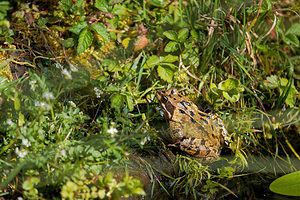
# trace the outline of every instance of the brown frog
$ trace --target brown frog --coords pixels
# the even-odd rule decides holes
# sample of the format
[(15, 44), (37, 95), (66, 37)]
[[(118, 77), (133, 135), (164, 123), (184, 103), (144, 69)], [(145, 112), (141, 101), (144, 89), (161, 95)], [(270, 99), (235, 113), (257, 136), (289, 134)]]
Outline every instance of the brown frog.
[(208, 161), (218, 158), (220, 152), (219, 149), (223, 143), (228, 143), (228, 136), (227, 131), (224, 126), (223, 121), (213, 113), (207, 113), (200, 111), (196, 105), (180, 94), (178, 92), (176, 88), (172, 88), (167, 90), (160, 90), (156, 92), (156, 96), (161, 106), (164, 113), (166, 119), (169, 121), (171, 141), (172, 142), (171, 146), (179, 146), (180, 149), (190, 154)]

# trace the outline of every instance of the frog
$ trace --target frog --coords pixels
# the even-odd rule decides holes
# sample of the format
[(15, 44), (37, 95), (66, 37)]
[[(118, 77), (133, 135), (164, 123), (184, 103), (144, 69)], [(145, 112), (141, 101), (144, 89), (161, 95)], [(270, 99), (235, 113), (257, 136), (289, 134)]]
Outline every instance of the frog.
[(206, 112), (199, 109), (193, 102), (189, 100), (175, 88), (168, 89), (156, 90), (156, 97), (158, 101), (166, 119), (169, 123), (170, 144), (167, 146), (172, 146), (179, 147), (180, 150), (205, 161), (211, 161), (215, 160), (219, 157), (221, 148), (224, 144), (228, 146), (229, 138), (228, 133), (225, 127), (222, 119), (218, 117), (218, 115), (210, 111)]

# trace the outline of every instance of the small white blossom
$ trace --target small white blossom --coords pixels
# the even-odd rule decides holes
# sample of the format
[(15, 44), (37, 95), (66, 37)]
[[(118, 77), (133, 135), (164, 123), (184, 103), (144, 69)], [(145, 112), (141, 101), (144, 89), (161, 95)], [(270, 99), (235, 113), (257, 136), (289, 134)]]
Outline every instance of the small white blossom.
[(72, 101), (68, 101), (71, 106), (75, 108), (76, 108), (76, 104)]
[(66, 150), (64, 149), (62, 149), (61, 152), (60, 152), (63, 157), (66, 157)]
[(18, 197), (17, 200), (23, 200), (23, 198), (22, 197)]
[(95, 95), (96, 93), (97, 98), (100, 98), (103, 93), (101, 90), (96, 87), (94, 87)]
[(67, 79), (72, 79), (72, 77), (70, 73), (67, 69), (63, 69), (61, 72), (65, 77)]
[(35, 88), (36, 80), (33, 80), (29, 82), (29, 83), (31, 90), (33, 90), (34, 92)]
[(31, 146), (31, 144), (29, 140), (27, 139), (22, 139), (22, 144), (27, 147)]
[(114, 135), (119, 131), (114, 127), (109, 127), (111, 128), (106, 131), (110, 134), (111, 134), (112, 137), (116, 136)]
[(63, 68), (61, 64), (59, 63), (55, 63), (55, 67), (59, 69), (62, 69)]
[(14, 126), (14, 122), (10, 119), (7, 119), (7, 124), (11, 126)]
[(70, 69), (72, 72), (77, 72), (78, 70), (73, 64), (69, 63)]
[(15, 150), (18, 157), (23, 158), (27, 155), (27, 151), (26, 150), (22, 150), (20, 151), (17, 146), (16, 150)]
[(151, 140), (150, 139), (149, 135), (148, 137), (143, 138), (140, 143), (142, 144), (140, 145), (144, 145), (147, 141)]
[(42, 102), (36, 101), (35, 104), (36, 107), (40, 107), (44, 110), (50, 110), (51, 108), (52, 107), (48, 104), (44, 102)]
[(49, 101), (49, 100), (54, 99), (54, 97), (52, 93), (50, 92), (45, 92), (43, 95), (44, 98)]

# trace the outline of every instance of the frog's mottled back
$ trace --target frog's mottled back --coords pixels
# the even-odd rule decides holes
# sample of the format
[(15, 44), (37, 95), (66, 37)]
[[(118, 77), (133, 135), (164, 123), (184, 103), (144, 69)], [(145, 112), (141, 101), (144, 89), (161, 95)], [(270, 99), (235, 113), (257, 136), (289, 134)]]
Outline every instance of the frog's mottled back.
[(228, 139), (228, 135), (225, 127), (222, 120), (213, 113), (206, 113), (199, 110), (197, 106), (182, 95), (178, 93), (177, 89), (173, 88), (166, 90), (160, 90), (155, 93), (165, 115), (165, 118), (169, 121), (170, 129), (170, 134), (174, 145), (178, 145), (180, 149), (188, 153), (198, 157), (205, 158), (213, 158), (217, 158), (219, 155), (219, 150), (223, 142), (227, 143)]

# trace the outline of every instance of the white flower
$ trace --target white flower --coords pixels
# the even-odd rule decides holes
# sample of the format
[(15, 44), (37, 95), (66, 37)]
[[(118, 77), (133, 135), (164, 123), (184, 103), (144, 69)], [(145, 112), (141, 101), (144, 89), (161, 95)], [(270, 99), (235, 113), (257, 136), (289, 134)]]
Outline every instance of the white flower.
[(55, 67), (61, 69), (63, 68), (61, 64), (59, 63), (55, 63)]
[(147, 141), (151, 140), (150, 139), (149, 135), (148, 137), (143, 138), (140, 143), (142, 144), (140, 145), (144, 145)]
[(23, 198), (22, 197), (18, 197), (17, 200), (23, 200)]
[(51, 108), (52, 107), (48, 104), (44, 102), (42, 102), (36, 101), (35, 104), (36, 107), (40, 107), (44, 110), (50, 110)]
[(70, 69), (72, 72), (77, 72), (78, 70), (73, 64), (69, 63)]
[(61, 152), (60, 152), (63, 157), (66, 157), (66, 150), (64, 149), (62, 149)]
[(63, 69), (61, 72), (65, 77), (67, 79), (72, 79), (72, 77), (70, 73), (67, 69)]
[(68, 101), (71, 106), (75, 108), (76, 108), (76, 104), (72, 101)]
[(29, 140), (27, 139), (22, 139), (22, 144), (27, 147), (31, 146), (31, 144)]
[(17, 146), (16, 150), (15, 150), (18, 157), (23, 158), (26, 156), (27, 152), (26, 150), (21, 150), (20, 152)]
[(54, 99), (54, 97), (52, 93), (50, 92), (45, 92), (43, 95), (44, 98), (49, 101), (49, 100)]
[(7, 119), (7, 124), (11, 126), (14, 126), (14, 122), (10, 119)]
[(31, 90), (33, 90), (34, 92), (35, 88), (36, 80), (33, 80), (29, 82), (29, 83)]
[(97, 98), (100, 98), (103, 93), (103, 92), (96, 87), (94, 87), (95, 95), (96, 93)]
[(116, 136), (114, 135), (119, 131), (114, 127), (109, 127), (111, 128), (106, 131), (110, 134), (111, 134), (112, 137)]

